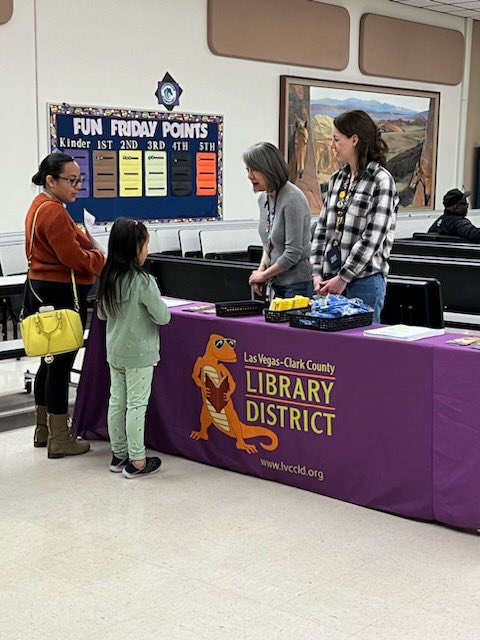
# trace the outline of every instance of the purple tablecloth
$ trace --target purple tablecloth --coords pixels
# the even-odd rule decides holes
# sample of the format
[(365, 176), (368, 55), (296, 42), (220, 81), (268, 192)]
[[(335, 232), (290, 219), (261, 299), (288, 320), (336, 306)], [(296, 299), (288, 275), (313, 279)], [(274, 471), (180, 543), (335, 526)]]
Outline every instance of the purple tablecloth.
[[(175, 309), (170, 326), (161, 328), (162, 358), (155, 372), (146, 425), (146, 442), (150, 447), (198, 461), (303, 488), (354, 503), (419, 518), (439, 521), (462, 527), (480, 528), (480, 503), (478, 487), (480, 476), (480, 396), (475, 387), (480, 374), (480, 352), (445, 344), (446, 336), (409, 343), (364, 338), (362, 329), (329, 334), (264, 323), (263, 318), (225, 319)], [(77, 397), (74, 419), (76, 432), (86, 438), (106, 438), (109, 376), (105, 353), (104, 324), (95, 319), (92, 324)], [(221, 392), (209, 403), (191, 377), (195, 365), (210, 343), (210, 355), (199, 364), (207, 371), (211, 388), (226, 384), (228, 392), (236, 385), (228, 406)], [(234, 339), (237, 362), (220, 361), (232, 347), (213, 348), (211, 335)], [(201, 408), (209, 439), (192, 439), (191, 433), (200, 431)], [(241, 450), (238, 433), (254, 452)]]
[(480, 394), (478, 388), (480, 377), (480, 351), (471, 348), (446, 345), (442, 348), (435, 348), (433, 354), (434, 374), (433, 469), (433, 502), (435, 518), (442, 522), (462, 527), (480, 528)]

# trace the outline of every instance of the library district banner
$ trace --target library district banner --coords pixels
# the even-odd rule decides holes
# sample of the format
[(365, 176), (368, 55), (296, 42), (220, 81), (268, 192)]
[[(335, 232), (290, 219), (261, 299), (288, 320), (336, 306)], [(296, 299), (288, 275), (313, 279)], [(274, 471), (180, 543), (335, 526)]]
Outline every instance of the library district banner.
[(60, 150), (74, 157), (78, 163), (85, 181), (75, 203), (68, 205), (68, 209), (75, 221), (81, 222), (84, 208), (94, 215), (97, 222), (107, 222), (123, 216), (144, 220), (160, 221), (209, 220), (222, 218), (223, 152), (223, 116), (205, 115), (57, 104), (50, 103), (49, 108), (50, 151)]
[[(170, 325), (161, 328), (161, 359), (155, 370), (146, 422), (146, 443), (153, 449), (287, 484), (362, 505), (429, 520), (437, 518), (441, 509), (441, 521), (461, 526), (480, 526), (480, 510), (478, 498), (479, 457), (475, 453), (479, 435), (477, 405), (470, 407), (474, 395), (460, 366), (459, 383), (453, 387), (450, 376), (442, 369), (441, 400), (436, 394), (439, 384), (438, 354), (442, 352), (454, 371), (458, 353), (444, 344), (445, 336), (409, 343), (367, 339), (362, 328), (330, 334), (265, 323), (263, 317), (225, 318), (186, 312), (174, 306)], [(93, 318), (74, 411), (74, 429), (85, 438), (107, 438), (107, 414), (109, 391), (109, 374), (106, 360), (104, 323)], [(471, 356), (468, 380), (478, 380), (480, 373), (471, 369), (473, 362), (480, 372), (480, 360)], [(456, 394), (469, 388), (468, 402), (459, 402)], [(445, 417), (441, 438), (437, 428), (441, 421), (437, 407)], [(459, 464), (469, 471), (459, 476)], [(453, 407), (456, 421), (448, 422)], [(462, 455), (450, 456), (453, 450)]]

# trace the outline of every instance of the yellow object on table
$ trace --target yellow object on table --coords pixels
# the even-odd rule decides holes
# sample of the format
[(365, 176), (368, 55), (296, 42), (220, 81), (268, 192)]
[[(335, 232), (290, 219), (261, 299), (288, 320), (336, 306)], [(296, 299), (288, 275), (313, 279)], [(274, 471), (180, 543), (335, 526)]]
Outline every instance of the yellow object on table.
[(294, 309), (307, 307), (309, 304), (309, 298), (305, 296), (297, 295), (293, 298), (293, 307)]
[(274, 298), (270, 301), (269, 310), (272, 311), (278, 311), (281, 298)]
[(301, 308), (306, 308), (309, 304), (309, 298), (305, 296), (297, 295), (290, 298), (275, 298), (271, 300), (269, 308), (270, 311), (284, 311)]
[(282, 311), (291, 310), (293, 307), (293, 299), (291, 298), (286, 298), (280, 301), (280, 310)]

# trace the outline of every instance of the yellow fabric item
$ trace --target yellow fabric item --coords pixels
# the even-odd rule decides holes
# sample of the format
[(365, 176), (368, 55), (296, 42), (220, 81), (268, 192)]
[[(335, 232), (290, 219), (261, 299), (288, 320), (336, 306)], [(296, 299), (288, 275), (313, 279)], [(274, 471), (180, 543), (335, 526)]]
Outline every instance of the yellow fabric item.
[(28, 356), (36, 356), (49, 357), (59, 354), (74, 351), (83, 346), (83, 329), (80, 314), (69, 308), (35, 313), (23, 319), (20, 324), (20, 328), (25, 350)]

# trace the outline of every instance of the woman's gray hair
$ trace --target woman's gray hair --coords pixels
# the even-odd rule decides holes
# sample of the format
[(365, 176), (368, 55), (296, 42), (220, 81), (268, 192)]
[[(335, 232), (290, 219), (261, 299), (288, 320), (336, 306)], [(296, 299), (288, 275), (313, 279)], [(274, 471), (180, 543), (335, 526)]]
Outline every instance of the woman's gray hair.
[(285, 185), (288, 180), (289, 174), (288, 166), (284, 158), (276, 146), (268, 142), (259, 142), (249, 148), (243, 155), (243, 160), (248, 169), (262, 173), (265, 177), (270, 191), (278, 191)]

